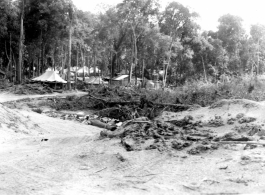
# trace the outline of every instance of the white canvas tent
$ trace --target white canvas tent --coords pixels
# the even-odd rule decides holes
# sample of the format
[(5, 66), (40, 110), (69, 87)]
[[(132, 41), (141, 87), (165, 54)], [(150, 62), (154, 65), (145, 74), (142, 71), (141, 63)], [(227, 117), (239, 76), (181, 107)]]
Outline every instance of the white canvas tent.
[(91, 67), (90, 70), (91, 75), (92, 73), (100, 73), (100, 71), (98, 67), (95, 68), (95, 72), (94, 71), (94, 67)]
[(66, 81), (59, 76), (56, 72), (52, 71), (46, 71), (45, 73), (40, 76), (33, 79), (32, 80), (34, 81), (49, 82), (63, 83), (67, 83)]
[[(76, 71), (78, 75), (85, 73), (85, 75), (96, 73), (100, 73), (100, 71), (98, 67), (95, 68), (95, 73), (94, 71), (94, 67), (91, 67), (90, 69), (86, 66), (82, 67), (78, 67), (74, 66), (76, 67), (71, 67), (70, 69), (71, 75), (72, 73), (74, 75)], [(65, 70), (64, 68), (64, 73), (67, 73), (68, 71), (67, 67)], [(61, 70), (60, 72), (62, 72)]]
[(103, 84), (107, 84), (108, 82), (103, 81), (101, 77), (96, 77), (92, 76), (90, 77), (85, 79), (85, 82), (88, 84), (94, 85)]
[[(89, 68), (85, 66), (86, 67), (82, 67), (77, 70), (78, 75), (79, 74), (82, 74), (84, 72), (85, 74), (92, 73), (90, 74), (94, 73), (94, 69), (92, 66), (89, 70)], [(98, 67), (95, 68), (95, 73), (100, 73), (100, 69), (99, 71)]]
[[(112, 84), (117, 85), (125, 86), (129, 84), (128, 81), (128, 79), (129, 75), (120, 75), (112, 79)], [(131, 84), (135, 84), (135, 77), (132, 77)], [(139, 85), (142, 79), (138, 78), (137, 79), (137, 85)]]
[(77, 72), (79, 74), (83, 74), (83, 72), (86, 74), (88, 74), (89, 70), (89, 68), (87, 67), (82, 67), (78, 69)]

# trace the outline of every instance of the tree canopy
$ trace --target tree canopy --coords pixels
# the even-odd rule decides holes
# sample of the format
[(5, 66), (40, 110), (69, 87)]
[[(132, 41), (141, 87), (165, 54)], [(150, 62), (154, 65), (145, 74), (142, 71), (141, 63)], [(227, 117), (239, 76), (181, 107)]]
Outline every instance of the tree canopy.
[[(229, 14), (224, 15), (218, 19), (219, 25), (217, 31), (202, 31), (196, 20), (199, 15), (176, 1), (172, 1), (162, 10), (158, 0), (125, 0), (121, 3), (107, 9), (103, 12), (95, 14), (78, 10), (71, 0), (1, 0), (0, 5), (0, 69), (6, 72), (9, 79), (14, 78), (16, 68), (19, 61), (19, 46), (21, 14), (23, 14), (23, 63), (22, 70), (24, 78), (31, 78), (40, 74), (49, 67), (62, 71), (70, 61), (71, 66), (83, 66), (99, 68), (102, 75), (113, 77), (120, 72), (128, 74), (132, 77), (141, 77), (145, 71), (149, 74), (148, 79), (155, 79), (157, 74), (164, 74), (161, 78), (165, 84), (180, 84), (189, 79), (202, 79), (206, 81), (214, 80), (218, 74), (236, 74), (253, 73), (260, 74), (265, 71), (265, 26), (258, 24), (253, 24), (248, 35), (242, 24), (243, 20), (239, 17)], [(72, 20), (72, 36), (71, 59), (66, 54), (68, 50), (68, 43), (69, 19)]]

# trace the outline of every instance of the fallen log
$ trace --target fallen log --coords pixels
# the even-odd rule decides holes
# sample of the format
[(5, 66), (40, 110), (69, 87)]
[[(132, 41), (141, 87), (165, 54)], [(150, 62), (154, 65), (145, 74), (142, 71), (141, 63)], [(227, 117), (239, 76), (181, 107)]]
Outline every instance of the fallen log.
[(169, 107), (177, 109), (181, 109), (186, 110), (192, 107), (192, 105), (182, 104), (176, 104), (162, 103), (153, 103), (154, 105), (164, 107)]
[(250, 141), (220, 141), (215, 143), (224, 144), (252, 144), (265, 146), (265, 142)]
[(88, 95), (82, 96), (83, 97), (88, 96), (92, 98), (97, 100), (102, 101), (105, 103), (106, 103), (106, 100), (105, 100), (101, 98), (96, 97), (90, 94), (86, 94)]
[(102, 128), (107, 129), (112, 131), (116, 129), (117, 127), (116, 126), (112, 126), (108, 124), (102, 122), (98, 120), (90, 120), (90, 125), (96, 126)]
[(115, 131), (111, 132), (106, 130), (100, 132), (100, 136), (103, 138), (106, 137), (111, 138), (118, 137), (122, 137), (124, 135), (125, 131), (124, 129), (123, 129), (119, 131)]
[(145, 123), (152, 124), (152, 121), (148, 120), (148, 118), (144, 117), (139, 117), (141, 118), (132, 119), (134, 120), (129, 120), (123, 123), (122, 127), (117, 129), (118, 130), (113, 131), (109, 131), (105, 130), (100, 132), (101, 137), (106, 137), (110, 138), (119, 137), (123, 137), (126, 132), (130, 131), (130, 130), (125, 128), (126, 126), (131, 124), (134, 123)]
[(131, 105), (137, 105), (141, 103), (138, 101), (106, 101), (106, 104), (109, 106), (122, 105), (120, 106)]

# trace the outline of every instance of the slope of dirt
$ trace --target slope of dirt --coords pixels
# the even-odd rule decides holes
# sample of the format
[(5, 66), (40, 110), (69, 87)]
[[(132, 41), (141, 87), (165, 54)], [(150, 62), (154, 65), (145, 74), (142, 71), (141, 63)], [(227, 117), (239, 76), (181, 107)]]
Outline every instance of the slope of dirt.
[[(222, 100), (217, 102), (209, 107), (202, 107), (194, 110), (190, 110), (182, 112), (176, 113), (168, 112), (164, 112), (162, 116), (158, 117), (158, 120), (169, 121), (180, 120), (187, 116), (192, 116), (194, 121), (201, 121), (204, 127), (213, 129), (217, 133), (221, 135), (230, 132), (236, 126), (243, 126), (249, 124), (260, 125), (263, 133), (265, 126), (265, 121), (264, 117), (265, 113), (265, 102), (257, 102), (249, 100), (239, 99), (233, 100)], [(255, 120), (251, 122), (247, 120), (252, 118)]]
[[(251, 149), (244, 149), (246, 145), (221, 144), (219, 149), (195, 155), (190, 155), (183, 151), (172, 150), (161, 152), (157, 150), (148, 150), (127, 152), (122, 146), (118, 138), (111, 139), (107, 138), (101, 140), (99, 134), (102, 129), (72, 121), (61, 120), (25, 110), (9, 109), (1, 105), (0, 110), (1, 120), (0, 159), (0, 194), (33, 194), (58, 194), (62, 195), (71, 194), (199, 194), (207, 194), (216, 193), (220, 194), (237, 193), (265, 193), (264, 181), (265, 177), (265, 149), (262, 145)], [(232, 127), (244, 125), (246, 123), (239, 123), (240, 118), (236, 120), (234, 124), (230, 125), (226, 123), (230, 117), (236, 118), (240, 113), (242, 117), (253, 117), (257, 119), (247, 124), (264, 124), (265, 104), (243, 100), (224, 100), (206, 108), (199, 108), (195, 110), (178, 113), (165, 112), (159, 120), (172, 120), (181, 119), (188, 115), (193, 116), (194, 120), (202, 120), (205, 129), (209, 129), (221, 135), (234, 131)], [(217, 118), (221, 115), (224, 125), (215, 127), (209, 121)], [(9, 126), (7, 126), (15, 122), (17, 126)], [(254, 138), (259, 140), (261, 135)]]

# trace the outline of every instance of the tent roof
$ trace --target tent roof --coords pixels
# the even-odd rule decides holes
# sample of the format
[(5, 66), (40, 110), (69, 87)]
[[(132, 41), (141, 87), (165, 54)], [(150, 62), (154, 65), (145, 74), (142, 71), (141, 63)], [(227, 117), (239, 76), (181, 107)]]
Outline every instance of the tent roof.
[(91, 84), (101, 84), (105, 83), (102, 79), (101, 77), (96, 77), (92, 76), (86, 79), (85, 80), (86, 83)]
[[(115, 81), (118, 81), (123, 80), (129, 77), (129, 75), (121, 75), (119, 76), (118, 76), (112, 79)], [(137, 78), (137, 80), (141, 80), (143, 79)], [(135, 77), (133, 77), (132, 80), (135, 80)]]
[(130, 75), (122, 75), (118, 76), (112, 80), (116, 80), (117, 81), (122, 80), (128, 77)]
[(87, 67), (82, 67), (78, 69), (77, 72), (78, 73), (84, 73), (82, 72), (89, 73), (87, 72), (93, 73), (99, 73), (100, 71), (97, 66), (95, 69), (95, 72), (94, 71), (94, 67), (90, 67), (90, 69)]
[(56, 72), (52, 71), (46, 71), (45, 73), (40, 76), (33, 79), (31, 80), (35, 81), (50, 82), (64, 83), (68, 83), (66, 81), (59, 76)]
[(82, 72), (88, 73), (89, 71), (88, 72), (89, 68), (87, 67), (82, 67), (78, 69), (77, 72), (78, 73), (84, 73)]

